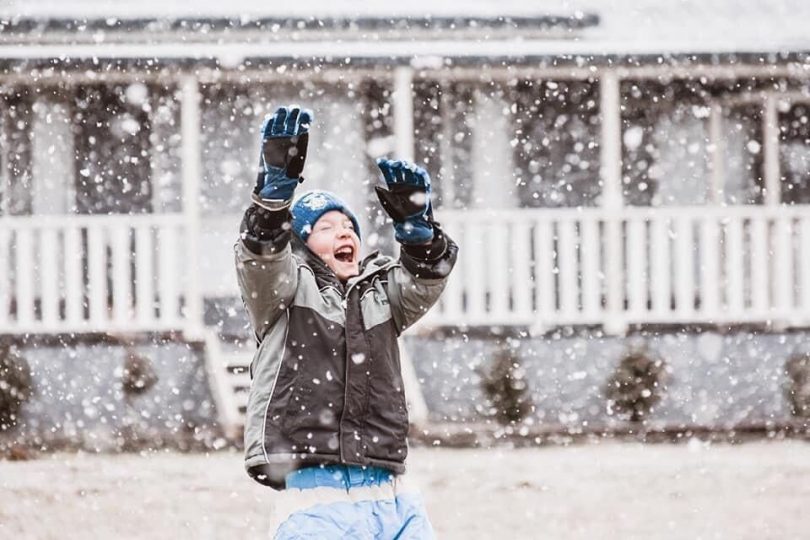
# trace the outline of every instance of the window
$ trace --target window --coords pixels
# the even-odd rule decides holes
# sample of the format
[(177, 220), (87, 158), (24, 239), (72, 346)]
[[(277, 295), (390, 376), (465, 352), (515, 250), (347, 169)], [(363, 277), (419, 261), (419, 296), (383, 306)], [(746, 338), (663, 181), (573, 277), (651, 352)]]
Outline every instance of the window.
[(32, 93), (28, 88), (18, 87), (9, 90), (2, 100), (0, 143), (2, 167), (0, 179), (0, 215), (23, 215), (31, 213), (31, 148), (29, 141), (33, 100)]
[(723, 182), (725, 203), (732, 205), (762, 204), (764, 200), (763, 153), (763, 131), (762, 106), (758, 103), (731, 106), (723, 114), (724, 175)]
[(32, 111), (31, 138), (32, 213), (36, 215), (65, 214), (75, 212), (75, 194), (73, 132), (70, 104), (54, 96), (35, 100)]
[(424, 80), (415, 86), (415, 126), (418, 162), (436, 177), (438, 206), (485, 208), (594, 206), (597, 202), (599, 191), (599, 126), (597, 85), (591, 81), (547, 81), (513, 80), (509, 82), (464, 82), (442, 83)]
[(152, 193), (150, 155), (151, 110), (148, 87), (138, 82), (128, 85), (91, 85), (78, 87), (76, 95), (74, 123), (76, 131), (76, 144), (75, 176), (77, 184), (76, 195), (76, 207), (79, 214), (112, 214), (145, 213), (152, 211)]
[(515, 143), (515, 174), (522, 206), (535, 207), (562, 207), (595, 206), (600, 195), (599, 174), (599, 144), (600, 130), (598, 86), (592, 81), (547, 81), (521, 81), (513, 87), (517, 133)]
[(780, 115), (780, 156), (782, 175), (782, 202), (788, 204), (810, 204), (810, 104), (796, 104)]
[(626, 204), (637, 206), (685, 206), (707, 203), (710, 158), (709, 141), (710, 90), (698, 82), (686, 80), (666, 84), (656, 81), (627, 81), (622, 84), (622, 138), (623, 196)]

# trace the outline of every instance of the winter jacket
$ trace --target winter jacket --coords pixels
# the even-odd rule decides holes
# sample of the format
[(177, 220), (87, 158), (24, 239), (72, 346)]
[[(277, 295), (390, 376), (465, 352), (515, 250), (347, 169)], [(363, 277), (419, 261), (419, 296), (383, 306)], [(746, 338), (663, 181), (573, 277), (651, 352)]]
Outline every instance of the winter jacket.
[(246, 469), (255, 480), (277, 489), (283, 489), (286, 474), (305, 465), (336, 463), (379, 466), (402, 474), (407, 451), (408, 419), (397, 342), (398, 335), (416, 321), (437, 301), (456, 259), (457, 247), (436, 225), (436, 234), (431, 246), (403, 246), (399, 260), (374, 253), (362, 260), (359, 275), (342, 284), (324, 262), (288, 231), (288, 210), (271, 212), (254, 205), (247, 210), (235, 251), (240, 290), (259, 346), (251, 365), (251, 384), (244, 432)]

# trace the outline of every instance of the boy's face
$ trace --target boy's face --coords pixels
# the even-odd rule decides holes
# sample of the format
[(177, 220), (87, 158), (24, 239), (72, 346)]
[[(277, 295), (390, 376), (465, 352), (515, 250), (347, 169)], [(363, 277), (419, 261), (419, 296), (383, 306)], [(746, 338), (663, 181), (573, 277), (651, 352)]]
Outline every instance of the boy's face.
[(327, 265), (341, 281), (345, 281), (350, 277), (358, 275), (359, 269), (360, 241), (354, 229), (352, 221), (344, 214), (336, 209), (323, 214), (314, 225), (306, 243), (310, 250), (322, 258)]

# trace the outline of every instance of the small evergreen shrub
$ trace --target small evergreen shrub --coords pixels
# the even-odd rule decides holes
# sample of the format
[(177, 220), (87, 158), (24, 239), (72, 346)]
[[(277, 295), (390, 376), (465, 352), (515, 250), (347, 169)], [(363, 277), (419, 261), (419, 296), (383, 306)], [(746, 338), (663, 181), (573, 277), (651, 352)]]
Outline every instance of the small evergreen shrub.
[(140, 355), (132, 349), (128, 349), (124, 364), (124, 368), (122, 380), (123, 391), (127, 397), (132, 397), (140, 395), (150, 390), (158, 382), (158, 377), (152, 365), (151, 361), (148, 357)]
[(615, 412), (626, 415), (631, 422), (641, 422), (647, 418), (664, 395), (667, 375), (667, 367), (664, 360), (651, 354), (647, 349), (641, 349), (628, 352), (620, 361), (616, 369), (607, 382), (605, 389), (605, 393), (608, 403), (608, 414)]
[(786, 399), (790, 405), (792, 415), (799, 418), (810, 418), (810, 352), (795, 353), (790, 356), (786, 362), (785, 369), (788, 379), (784, 390)]
[(507, 343), (502, 343), (495, 355), (491, 364), (488, 368), (480, 370), (482, 389), (488, 401), (487, 415), (493, 417), (502, 425), (514, 424), (523, 420), (533, 409), (525, 372), (521, 365), (517, 351)]
[(0, 432), (8, 431), (18, 425), (20, 412), (23, 405), (33, 395), (34, 387), (29, 364), (16, 348), (8, 341), (0, 340)]

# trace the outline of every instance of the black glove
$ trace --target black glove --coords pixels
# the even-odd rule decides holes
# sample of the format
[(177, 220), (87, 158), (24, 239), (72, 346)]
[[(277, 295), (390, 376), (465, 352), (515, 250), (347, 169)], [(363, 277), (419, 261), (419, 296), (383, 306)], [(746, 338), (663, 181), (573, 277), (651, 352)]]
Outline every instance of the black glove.
[(425, 170), (406, 161), (397, 161), (382, 159), (378, 159), (377, 164), (383, 174), (388, 189), (375, 186), (376, 192), (383, 208), (394, 221), (395, 237), (398, 242), (408, 245), (424, 244), (433, 240), (432, 211), (430, 198), (431, 190), (431, 183), (429, 175)]
[(266, 116), (261, 129), (262, 137), (260, 168), (254, 193), (264, 200), (291, 200), (296, 186), (304, 180), (301, 176), (306, 158), (308, 142), (308, 132), (312, 118), (312, 112), (294, 106), (278, 108), (274, 114)]

